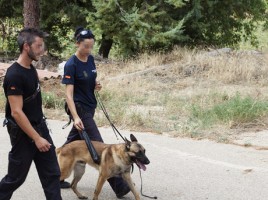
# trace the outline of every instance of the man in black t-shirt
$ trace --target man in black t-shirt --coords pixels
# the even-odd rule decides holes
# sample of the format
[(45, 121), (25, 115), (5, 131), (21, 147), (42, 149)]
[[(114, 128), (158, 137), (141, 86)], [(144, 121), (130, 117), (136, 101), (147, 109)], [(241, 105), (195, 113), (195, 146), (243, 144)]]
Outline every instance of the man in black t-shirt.
[(20, 50), (20, 55), (17, 61), (8, 68), (3, 84), (5, 95), (7, 99), (6, 108), (6, 123), (12, 146), (9, 156), (8, 173), (0, 182), (0, 200), (7, 200), (11, 199), (13, 192), (22, 185), (26, 178), (30, 168), (32, 161), (34, 161), (45, 195), (47, 200), (61, 200), (59, 176), (60, 178), (60, 172), (55, 151), (55, 147), (43, 116), (42, 107), (42, 103), (40, 87), (37, 72), (31, 63), (33, 60), (37, 61), (44, 51), (44, 32), (31, 28), (25, 28), (18, 34), (18, 43)]

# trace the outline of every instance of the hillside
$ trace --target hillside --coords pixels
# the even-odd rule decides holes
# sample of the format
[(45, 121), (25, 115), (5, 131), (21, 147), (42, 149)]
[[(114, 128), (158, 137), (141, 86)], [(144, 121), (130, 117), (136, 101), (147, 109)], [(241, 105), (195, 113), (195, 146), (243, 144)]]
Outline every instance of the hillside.
[[(112, 118), (121, 128), (142, 131), (150, 131), (173, 136), (185, 136), (195, 138), (208, 138), (223, 142), (229, 142), (236, 138), (240, 133), (251, 131), (263, 130), (267, 128), (267, 110), (268, 106), (267, 79), (268, 75), (267, 54), (255, 51), (233, 51), (229, 49), (214, 50), (209, 52), (205, 51), (192, 51), (184, 49), (178, 49), (167, 55), (144, 55), (126, 63), (99, 63), (99, 75), (104, 88), (101, 94), (107, 107), (108, 107), (113, 116)], [(241, 100), (234, 108), (228, 108), (234, 110), (240, 106), (245, 110), (240, 111), (242, 113), (264, 102), (263, 112), (254, 109), (253, 113), (246, 113), (246, 115), (258, 115), (251, 118), (242, 116), (232, 116), (221, 119), (215, 119), (215, 115), (208, 114), (215, 106), (230, 102), (237, 98)], [(100, 124), (107, 124), (102, 115), (97, 117)], [(254, 103), (242, 106), (248, 98)]]
[[(199, 51), (183, 49), (177, 49), (168, 54), (142, 55), (132, 60), (125, 61), (102, 60), (95, 58), (98, 70), (98, 78), (101, 82), (103, 87), (99, 94), (112, 120), (118, 128), (139, 131), (148, 131), (160, 134), (167, 134), (173, 137), (207, 138), (221, 142), (231, 142), (239, 137), (241, 133), (265, 130), (268, 125), (268, 92), (267, 88), (268, 66), (268, 58), (266, 53), (254, 51), (233, 51), (229, 49), (224, 49), (208, 51)], [(47, 80), (42, 80), (42, 88), (45, 105), (44, 110), (48, 118), (68, 121), (63, 109), (64, 93), (64, 86), (60, 84), (60, 78), (52, 78)], [(99, 126), (108, 126), (108, 122), (101, 110), (98, 109), (95, 117)]]

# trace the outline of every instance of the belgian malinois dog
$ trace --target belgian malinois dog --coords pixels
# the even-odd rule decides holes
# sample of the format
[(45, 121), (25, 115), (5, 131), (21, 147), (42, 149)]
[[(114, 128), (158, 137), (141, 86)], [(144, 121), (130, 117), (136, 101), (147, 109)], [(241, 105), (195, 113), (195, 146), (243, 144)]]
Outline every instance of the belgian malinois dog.
[(109, 178), (116, 176), (121, 176), (128, 184), (131, 190), (134, 195), (136, 200), (140, 200), (140, 196), (135, 188), (130, 175), (131, 168), (134, 163), (141, 169), (146, 170), (145, 165), (151, 163), (145, 154), (145, 150), (143, 146), (138, 142), (134, 135), (130, 135), (131, 142), (125, 138), (125, 143), (115, 144), (105, 144), (100, 142), (92, 141), (93, 145), (101, 159), (101, 161), (99, 165), (94, 162), (91, 157), (87, 148), (86, 144), (84, 140), (78, 140), (65, 145), (61, 147), (56, 150), (61, 173), (60, 181), (69, 177), (72, 171), (74, 171), (74, 177), (71, 184), (71, 187), (79, 199), (87, 199), (87, 197), (82, 195), (77, 189), (77, 184), (81, 179), (85, 171), (85, 163), (95, 168), (99, 171), (99, 175), (97, 183), (94, 193), (93, 200), (97, 200), (102, 188), (105, 181)]

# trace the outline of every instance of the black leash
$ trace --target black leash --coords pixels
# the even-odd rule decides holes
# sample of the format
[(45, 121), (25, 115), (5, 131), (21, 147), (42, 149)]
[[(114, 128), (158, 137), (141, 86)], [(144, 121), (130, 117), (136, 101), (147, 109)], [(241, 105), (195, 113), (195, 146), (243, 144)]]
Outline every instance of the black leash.
[[(101, 100), (99, 93), (96, 90), (95, 95), (100, 106), (104, 113), (104, 114), (112, 127), (116, 137), (118, 139), (117, 135), (118, 134), (119, 134), (122, 139), (126, 142), (126, 140), (120, 133), (111, 121), (107, 111), (106, 110), (104, 105)], [(140, 173), (141, 185), (141, 189), (140, 191), (142, 196), (152, 199), (157, 199), (157, 198), (155, 195), (154, 197), (148, 196), (143, 194), (142, 189), (142, 182), (141, 169), (139, 168)], [(132, 164), (132, 173), (134, 168), (134, 167)], [(116, 133), (117, 132), (117, 134)]]
[(126, 141), (124, 137), (123, 137), (115, 126), (110, 119), (110, 118), (107, 111), (106, 110), (105, 106), (104, 105), (101, 100), (101, 99), (99, 94), (96, 90), (95, 95), (99, 104), (101, 108), (104, 113), (104, 114), (109, 122), (117, 139), (118, 141), (118, 137), (117, 134), (125, 141)]
[(140, 191), (142, 196), (152, 199), (157, 199), (157, 198), (155, 195), (154, 197), (150, 196), (144, 195), (142, 191), (142, 182), (141, 169), (139, 168), (140, 177), (141, 181), (141, 187)]
[[(89, 137), (89, 136), (85, 130), (86, 129), (83, 129), (80, 135), (81, 137), (81, 139), (85, 140), (85, 142), (89, 151), (90, 154), (93, 160), (96, 164), (100, 164), (100, 157), (97, 153)], [(67, 102), (65, 102), (65, 111), (69, 117), (69, 122), (62, 127), (62, 129), (64, 129), (68, 126), (70, 125), (70, 124), (73, 120), (73, 118), (69, 109), (68, 106)]]
[(83, 129), (81, 135), (82, 139), (84, 139), (87, 146), (90, 154), (93, 160), (96, 164), (100, 164), (100, 158), (95, 149), (86, 131), (84, 130), (86, 129)]
[(70, 125), (72, 121), (72, 119), (69, 114), (69, 122), (68, 120), (67, 124), (66, 124), (61, 128), (64, 129)]
[(65, 100), (64, 107), (65, 111), (69, 118), (69, 119), (68, 123), (63, 126), (62, 129), (64, 129), (70, 125), (73, 119), (73, 118), (69, 109), (68, 106), (67, 102)]

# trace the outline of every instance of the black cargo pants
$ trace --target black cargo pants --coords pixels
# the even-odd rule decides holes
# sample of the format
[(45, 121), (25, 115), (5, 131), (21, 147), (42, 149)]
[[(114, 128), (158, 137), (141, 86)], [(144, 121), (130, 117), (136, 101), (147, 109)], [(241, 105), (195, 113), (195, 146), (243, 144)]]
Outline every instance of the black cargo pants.
[(11, 199), (13, 192), (24, 183), (30, 168), (32, 161), (34, 161), (38, 174), (40, 180), (47, 200), (62, 200), (60, 192), (60, 184), (59, 180), (60, 176), (60, 171), (57, 160), (55, 151), (55, 147), (51, 138), (45, 121), (42, 121), (39, 125), (34, 127), (39, 134), (49, 142), (52, 144), (50, 150), (46, 152), (40, 152), (37, 148), (35, 144), (20, 128), (8, 125), (7, 125), (12, 145), (12, 148), (8, 156), (9, 159), (7, 175), (1, 180), (0, 185), (0, 200), (7, 200)]
[[(85, 110), (80, 104), (76, 103), (75, 102), (76, 109), (79, 116), (83, 123), (85, 130), (89, 136), (89, 138), (93, 141), (98, 141), (103, 142), (103, 140), (98, 129), (96, 124), (94, 120), (95, 109), (94, 108)], [(117, 194), (129, 185), (124, 181), (122, 177), (112, 177), (107, 180), (115, 193)], [(77, 129), (73, 126), (69, 134), (65, 143), (66, 144), (76, 140), (81, 140), (81, 137)]]

